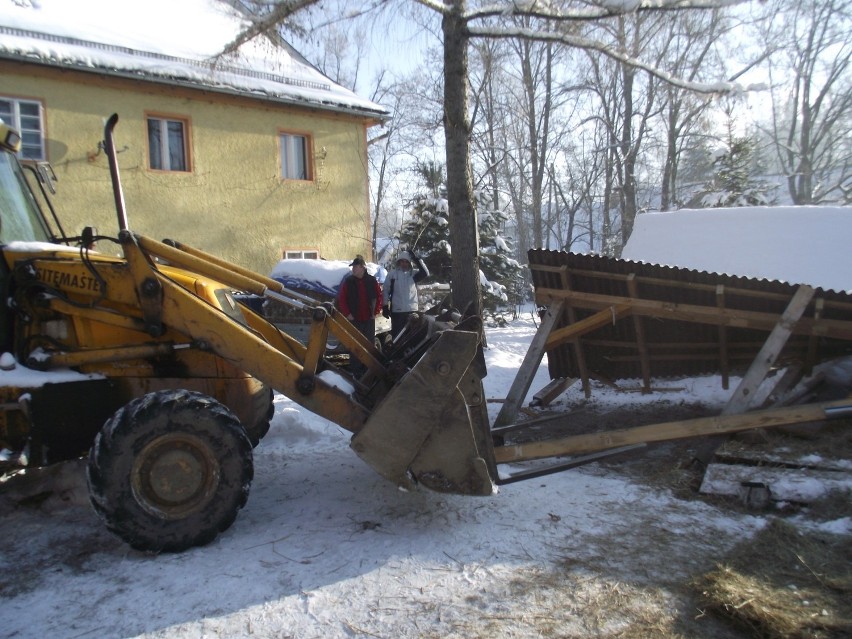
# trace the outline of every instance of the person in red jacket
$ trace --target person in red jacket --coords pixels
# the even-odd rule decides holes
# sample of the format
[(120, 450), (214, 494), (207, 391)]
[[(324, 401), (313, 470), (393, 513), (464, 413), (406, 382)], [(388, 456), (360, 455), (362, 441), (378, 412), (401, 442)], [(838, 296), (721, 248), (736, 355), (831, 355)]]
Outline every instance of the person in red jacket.
[[(367, 272), (365, 260), (361, 255), (357, 255), (350, 265), (352, 272), (344, 278), (339, 289), (337, 301), (340, 312), (372, 343), (375, 337), (375, 318), (381, 311), (383, 304), (383, 297), (382, 290), (376, 278)], [(356, 377), (361, 375), (367, 369), (362, 363), (353, 358), (350, 364), (353, 373)]]

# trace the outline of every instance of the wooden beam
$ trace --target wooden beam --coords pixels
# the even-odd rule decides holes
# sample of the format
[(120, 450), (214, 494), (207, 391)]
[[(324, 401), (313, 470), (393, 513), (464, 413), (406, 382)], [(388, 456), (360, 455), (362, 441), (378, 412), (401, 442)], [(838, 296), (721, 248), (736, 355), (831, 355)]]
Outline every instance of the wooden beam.
[[(591, 395), (591, 388), (589, 374), (585, 356), (585, 352), (579, 338), (575, 338), (571, 340), (572, 348), (580, 377), (584, 395), (588, 399)], [(571, 287), (570, 275), (566, 266), (560, 273), (561, 290), (569, 291)], [(572, 325), (577, 322), (576, 311), (572, 305), (567, 303), (565, 313), (569, 323)]]
[[(675, 303), (652, 300), (632, 300), (626, 297), (613, 296), (558, 289), (536, 289), (536, 300), (542, 303), (549, 303), (562, 299), (576, 307), (597, 310), (620, 304), (630, 304), (632, 314), (671, 320), (677, 320), (715, 325), (766, 330), (772, 330), (778, 319), (777, 314), (727, 308), (722, 310), (716, 307)], [(829, 319), (802, 318), (793, 329), (794, 334), (809, 335), (814, 334), (826, 337), (848, 340), (852, 340), (852, 321)]]
[[(812, 299), (815, 292), (811, 286), (800, 285), (772, 331), (738, 386), (721, 412), (723, 416), (743, 413), (755, 405), (755, 393), (776, 361), (794, 328)], [(721, 436), (710, 438), (695, 450), (694, 459), (706, 467), (725, 438)]]
[(785, 399), (793, 388), (801, 381), (804, 375), (803, 367), (800, 365), (792, 365), (787, 367), (783, 373), (775, 383), (772, 390), (763, 402), (762, 407), (777, 406), (783, 405)]
[(722, 412), (723, 415), (734, 414), (743, 412), (753, 405), (753, 401), (756, 391), (765, 378), (770, 369), (774, 364), (800, 318), (809, 304), (815, 292), (812, 287), (805, 285), (800, 285), (789, 304), (754, 360)]
[[(719, 354), (720, 370), (722, 378), (722, 386), (725, 391), (729, 388), (729, 364), (728, 351), (727, 328), (724, 326), (718, 326), (719, 338)], [(718, 285), (716, 291), (717, 308), (721, 309), (725, 309), (725, 287), (722, 285)]]
[[(807, 358), (804, 363), (804, 373), (810, 374), (814, 366), (818, 363), (819, 339), (816, 335), (812, 335), (809, 340)], [(815, 299), (814, 306), (814, 320), (820, 320), (824, 311), (825, 301), (822, 297)]]
[(546, 342), (554, 326), (560, 317), (565, 304), (563, 301), (558, 301), (548, 308), (525, 356), (524, 360), (515, 377), (509, 391), (506, 399), (494, 423), (494, 428), (513, 422), (516, 418), (520, 407), (529, 389), (546, 350)]
[(630, 304), (620, 304), (600, 311), (588, 317), (552, 332), (547, 340), (544, 350), (550, 350), (600, 328), (605, 325), (614, 323), (629, 313), (630, 309)]
[[(651, 393), (650, 366), (650, 361), (648, 355), (648, 349), (644, 329), (644, 323), (641, 317), (634, 315), (633, 318), (641, 369), (643, 381), (643, 393)], [(628, 291), (632, 299), (639, 299), (637, 280), (635, 274), (631, 273), (628, 277), (627, 282)]]
[[(665, 288), (704, 291), (712, 296), (718, 284), (713, 283), (702, 283), (669, 279), (659, 277), (637, 276), (639, 284), (657, 286)], [(766, 300), (786, 301), (790, 296), (779, 292), (754, 289), (740, 288), (729, 285), (725, 287), (728, 297), (736, 297), (755, 298)], [(573, 268), (570, 273), (578, 276), (596, 279), (603, 279), (615, 281), (625, 281), (628, 275), (603, 271), (595, 271)], [(826, 308), (843, 311), (848, 313), (852, 312), (852, 303), (833, 300), (826, 300)], [(529, 268), (534, 271), (543, 271), (565, 269), (568, 265), (554, 266), (547, 266), (530, 263)]]
[(554, 440), (495, 447), (495, 459), (497, 463), (507, 463), (568, 455), (578, 455), (613, 449), (628, 445), (660, 442), (715, 434), (730, 433), (757, 428), (767, 428), (799, 423), (825, 420), (833, 410), (852, 410), (852, 400), (846, 399), (830, 402), (802, 405), (786, 408), (757, 411), (741, 414), (690, 419), (617, 430), (571, 436)]
[(531, 406), (547, 406), (555, 399), (569, 388), (579, 378), (564, 378), (560, 377), (553, 380), (538, 392), (534, 394)]

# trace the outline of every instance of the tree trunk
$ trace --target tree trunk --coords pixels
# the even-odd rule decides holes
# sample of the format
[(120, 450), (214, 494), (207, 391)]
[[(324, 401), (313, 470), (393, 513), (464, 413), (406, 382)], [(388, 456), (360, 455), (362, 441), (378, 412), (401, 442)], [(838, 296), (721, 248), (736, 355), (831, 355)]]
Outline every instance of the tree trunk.
[(451, 10), (443, 17), (442, 26), (444, 41), (444, 127), (446, 144), (447, 188), (450, 215), (449, 224), (452, 253), (452, 280), (451, 287), (454, 306), (463, 312), (480, 313), (481, 307), (479, 276), (478, 229), (476, 210), (473, 196), (472, 175), (470, 160), (470, 140), (471, 128), (468, 111), (467, 85), (468, 81), (468, 65), (466, 25), (462, 17), (464, 0), (453, 0)]

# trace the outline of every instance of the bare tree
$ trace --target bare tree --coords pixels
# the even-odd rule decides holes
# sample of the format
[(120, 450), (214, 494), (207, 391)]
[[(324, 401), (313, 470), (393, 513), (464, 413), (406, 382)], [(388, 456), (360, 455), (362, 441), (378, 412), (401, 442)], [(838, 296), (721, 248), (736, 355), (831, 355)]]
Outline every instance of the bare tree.
[(848, 142), (852, 129), (852, 5), (849, 0), (777, 0), (766, 7), (769, 18), (764, 33), (767, 46), (778, 52), (770, 58), (770, 71), (773, 88), (772, 131), (779, 163), (786, 176), (790, 197), (795, 204), (812, 204), (830, 199), (852, 201), (852, 161)]
[[(660, 202), (660, 210), (667, 210), (680, 204), (678, 197), (680, 160), (685, 148), (695, 148), (694, 134), (700, 135), (703, 124), (703, 116), (710, 106), (711, 99), (672, 85), (666, 84), (663, 89), (664, 156)], [(666, 66), (674, 74), (694, 81), (706, 73), (708, 66), (718, 70), (724, 66), (716, 48), (720, 35), (725, 31), (725, 25), (718, 11), (683, 14), (670, 22), (662, 37), (667, 46), (668, 53)]]
[[(471, 8), (466, 0), (377, 0), (347, 3), (350, 12), (381, 10), (393, 5), (414, 3), (440, 16), (443, 45), (444, 102), (443, 121), (446, 153), (447, 187), (451, 215), (450, 228), (453, 248), (452, 289), (454, 301), (459, 308), (478, 313), (481, 307), (479, 279), (477, 224), (471, 164), (470, 140), (472, 131), (469, 109), (468, 43), (473, 38), (514, 38), (553, 42), (598, 53), (676, 85), (702, 92), (719, 93), (734, 87), (717, 84), (710, 86), (672, 76), (652, 62), (644, 61), (621, 48), (618, 39), (599, 40), (583, 36), (568, 27), (575, 24), (597, 24), (627, 16), (682, 10), (710, 9), (731, 4), (730, 0), (640, 0), (634, 3), (531, 1), (495, 1)], [(321, 0), (280, 0), (270, 5), (269, 0), (244, 0), (245, 5), (256, 9), (256, 20), (236, 41), (237, 45), (268, 30), (275, 25), (284, 24), (309, 7), (321, 4)], [(517, 24), (519, 18), (529, 18), (529, 27)]]

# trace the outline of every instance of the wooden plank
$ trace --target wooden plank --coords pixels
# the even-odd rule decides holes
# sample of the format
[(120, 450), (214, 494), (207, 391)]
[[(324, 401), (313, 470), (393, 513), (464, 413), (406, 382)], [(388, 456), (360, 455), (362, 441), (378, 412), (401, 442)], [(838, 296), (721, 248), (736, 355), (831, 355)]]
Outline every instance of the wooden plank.
[(659, 442), (710, 435), (730, 433), (757, 428), (768, 428), (798, 423), (825, 420), (827, 409), (852, 407), (852, 400), (846, 399), (831, 402), (757, 411), (747, 413), (682, 420), (625, 429), (610, 430), (605, 432), (576, 435), (554, 440), (495, 447), (495, 459), (498, 464), (566, 455), (586, 454), (635, 444)]
[(600, 311), (582, 320), (574, 322), (562, 328), (553, 331), (548, 338), (544, 350), (550, 350), (562, 345), (609, 324), (613, 324), (619, 319), (628, 314), (630, 310), (629, 304), (620, 304)]
[[(776, 314), (732, 309), (720, 309), (716, 307), (673, 303), (651, 300), (631, 300), (627, 297), (613, 296), (558, 289), (536, 289), (536, 300), (542, 303), (550, 303), (562, 299), (576, 307), (597, 310), (620, 304), (630, 304), (632, 314), (671, 320), (677, 320), (715, 325), (770, 330), (776, 325), (778, 317)], [(829, 319), (802, 318), (793, 329), (793, 333), (799, 335), (816, 335), (852, 341), (852, 321)]]
[(525, 356), (524, 360), (513, 381), (505, 401), (492, 427), (497, 427), (510, 423), (516, 419), (520, 407), (529, 389), (546, 350), (546, 343), (553, 327), (561, 316), (565, 303), (559, 300), (549, 307), (545, 313), (540, 326), (532, 340)]
[[(591, 396), (591, 388), (589, 374), (585, 356), (585, 352), (579, 338), (575, 338), (571, 342), (584, 394), (587, 399)], [(560, 273), (561, 289), (567, 291), (571, 289), (571, 284), (570, 277), (567, 268)], [(576, 311), (572, 305), (567, 304), (565, 312), (569, 323), (572, 325), (577, 323)]]
[(767, 407), (775, 405), (779, 406), (783, 404), (783, 400), (788, 394), (803, 377), (803, 368), (799, 365), (790, 365), (784, 371), (774, 385), (772, 390), (763, 403), (763, 407)]
[(556, 378), (539, 391), (535, 393), (531, 402), (531, 406), (547, 406), (555, 399), (571, 386), (579, 378)]
[(722, 412), (723, 415), (733, 414), (743, 412), (751, 406), (756, 391), (777, 359), (797, 323), (809, 304), (815, 292), (812, 287), (805, 285), (800, 285), (784, 312), (731, 397)]
[[(800, 285), (783, 313), (727, 403), (721, 412), (722, 416), (743, 413), (754, 406), (756, 392), (777, 359), (797, 323), (812, 299), (815, 292), (811, 286)], [(696, 448), (694, 459), (705, 466), (709, 464), (719, 446), (725, 441), (725, 437), (711, 437)]]

